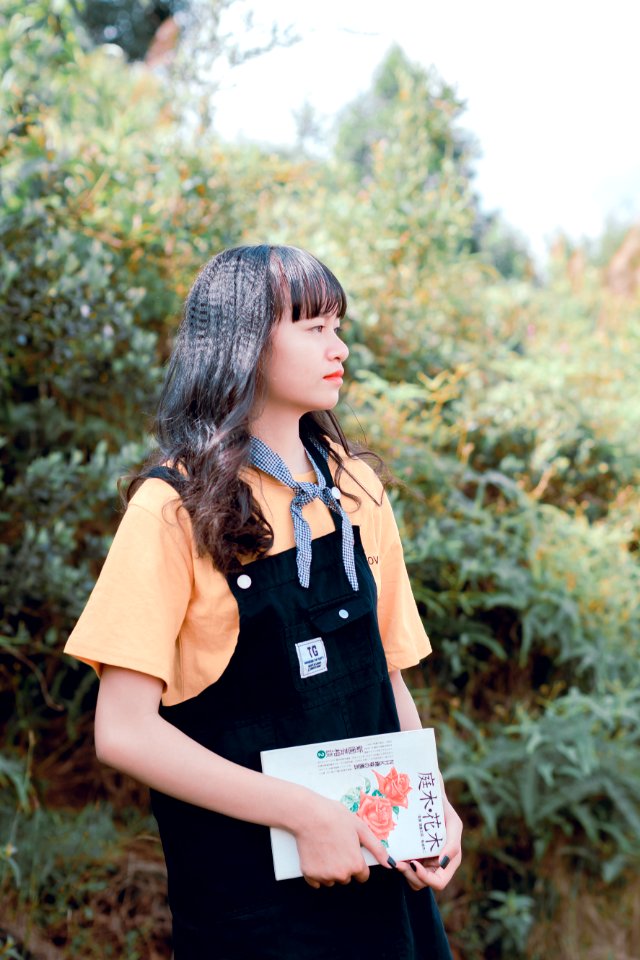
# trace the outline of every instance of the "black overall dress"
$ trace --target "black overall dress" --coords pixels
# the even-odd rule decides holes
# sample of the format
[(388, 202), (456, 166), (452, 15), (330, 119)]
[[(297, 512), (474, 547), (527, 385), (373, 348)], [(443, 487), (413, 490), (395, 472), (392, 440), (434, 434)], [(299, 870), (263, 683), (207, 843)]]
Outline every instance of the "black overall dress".
[[(180, 704), (160, 708), (161, 716), (198, 742), (227, 759), (260, 771), (260, 750), (399, 730), (399, 722), (377, 621), (377, 591), (356, 526), (354, 530), (358, 592), (354, 592), (343, 569), (341, 520), (334, 514), (337, 530), (313, 541), (310, 586), (304, 589), (298, 581), (295, 548), (247, 564), (227, 580), (239, 607), (240, 627), (236, 649), (223, 675), (200, 694)], [(152, 790), (152, 806), (158, 822), (167, 865), (175, 960), (423, 960), (450, 960), (451, 955), (431, 890), (412, 891), (400, 873), (378, 866), (372, 867), (368, 882), (312, 889), (302, 878), (275, 882), (268, 827), (226, 817)], [(302, 678), (295, 644), (303, 641), (322, 636), (327, 654), (327, 672)], [(158, 467), (149, 474), (171, 481), (170, 473)], [(330, 486), (334, 481), (323, 458), (320, 466)]]

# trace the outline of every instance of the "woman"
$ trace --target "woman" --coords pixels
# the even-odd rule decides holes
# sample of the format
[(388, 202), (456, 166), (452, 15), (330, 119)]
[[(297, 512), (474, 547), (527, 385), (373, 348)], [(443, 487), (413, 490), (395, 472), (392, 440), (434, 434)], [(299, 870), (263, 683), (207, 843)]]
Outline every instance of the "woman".
[[(326, 266), (298, 248), (261, 246), (226, 250), (207, 263), (191, 289), (168, 369), (158, 412), (156, 465), (134, 479), (128, 490), (129, 504), (96, 586), (66, 650), (96, 667), (101, 676), (95, 730), (98, 758), (150, 785), (167, 864), (176, 960), (276, 958), (446, 958), (450, 953), (430, 888), (442, 890), (460, 863), (461, 823), (445, 797), (447, 840), (441, 859), (395, 863), (363, 821), (340, 804), (260, 772), (260, 750), (420, 727), (417, 712), (400, 671), (418, 662), (430, 649), (412, 597), (391, 508), (375, 472), (352, 453), (334, 415), (348, 352), (338, 333), (347, 306), (343, 289)], [(296, 838), (304, 879), (274, 881), (268, 826), (287, 828)], [(310, 674), (301, 651), (310, 639), (322, 639), (321, 661)], [(370, 871), (361, 854), (364, 846), (381, 864)]]

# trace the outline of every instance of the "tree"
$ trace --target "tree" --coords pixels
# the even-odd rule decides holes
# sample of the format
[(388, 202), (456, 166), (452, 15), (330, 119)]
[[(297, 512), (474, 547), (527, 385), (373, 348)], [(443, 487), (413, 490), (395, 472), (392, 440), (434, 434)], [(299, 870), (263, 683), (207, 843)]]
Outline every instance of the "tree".
[(443, 81), (434, 70), (428, 71), (408, 58), (400, 46), (393, 46), (376, 72), (371, 89), (359, 97), (343, 111), (338, 121), (335, 152), (337, 159), (351, 165), (361, 183), (372, 173), (374, 146), (381, 141), (394, 138), (398, 129), (398, 114), (404, 100), (412, 96), (424, 98), (423, 113), (431, 149), (430, 162), (425, 172), (425, 179), (436, 176), (445, 158), (460, 166), (465, 177), (471, 174), (469, 162), (475, 148), (473, 139), (455, 125), (465, 106), (457, 98), (454, 88)]

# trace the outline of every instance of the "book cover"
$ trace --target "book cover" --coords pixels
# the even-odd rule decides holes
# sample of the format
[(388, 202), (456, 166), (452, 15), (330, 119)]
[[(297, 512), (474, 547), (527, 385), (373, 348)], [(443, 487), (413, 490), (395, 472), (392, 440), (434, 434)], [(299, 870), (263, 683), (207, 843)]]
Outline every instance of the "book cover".
[[(366, 823), (396, 861), (436, 856), (444, 845), (446, 837), (434, 731), (430, 728), (324, 742), (260, 752), (263, 773), (305, 786), (328, 798), (339, 801)], [(271, 840), (276, 880), (302, 876), (294, 835), (285, 830), (271, 827)], [(364, 859), (370, 865), (378, 864), (372, 854), (363, 848)]]

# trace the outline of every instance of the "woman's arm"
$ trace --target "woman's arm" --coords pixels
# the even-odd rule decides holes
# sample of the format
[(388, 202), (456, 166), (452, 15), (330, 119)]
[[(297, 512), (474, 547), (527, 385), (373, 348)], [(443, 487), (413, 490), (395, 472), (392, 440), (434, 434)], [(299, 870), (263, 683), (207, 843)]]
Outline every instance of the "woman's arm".
[[(437, 857), (411, 861), (414, 865), (415, 870), (406, 862), (398, 862), (398, 869), (403, 872), (413, 889), (421, 889), (427, 885), (435, 889), (443, 889), (449, 882), (461, 862), (461, 849), (462, 821), (447, 798), (443, 780), (440, 776), (447, 837), (445, 845)], [(422, 725), (418, 712), (410, 692), (405, 684), (400, 670), (390, 671), (390, 678), (402, 730), (420, 729)], [(445, 867), (440, 866), (444, 857), (448, 858)]]
[[(366, 825), (339, 803), (322, 797), (309, 789), (251, 770), (227, 760), (194, 741), (160, 716), (158, 711), (163, 681), (145, 674), (117, 667), (104, 666), (96, 710), (95, 734), (96, 752), (100, 760), (171, 796), (238, 819), (286, 829), (295, 835), (305, 878), (313, 887), (349, 882), (352, 876), (362, 882), (368, 878), (369, 870), (362, 856), (361, 845), (370, 850), (382, 865), (387, 866), (388, 854)], [(261, 801), (258, 807), (253, 799), (259, 791)]]
[(391, 670), (389, 675), (394, 695), (397, 710), (400, 721), (401, 730), (405, 730), (422, 729), (422, 724), (412, 696), (405, 683), (400, 670)]

